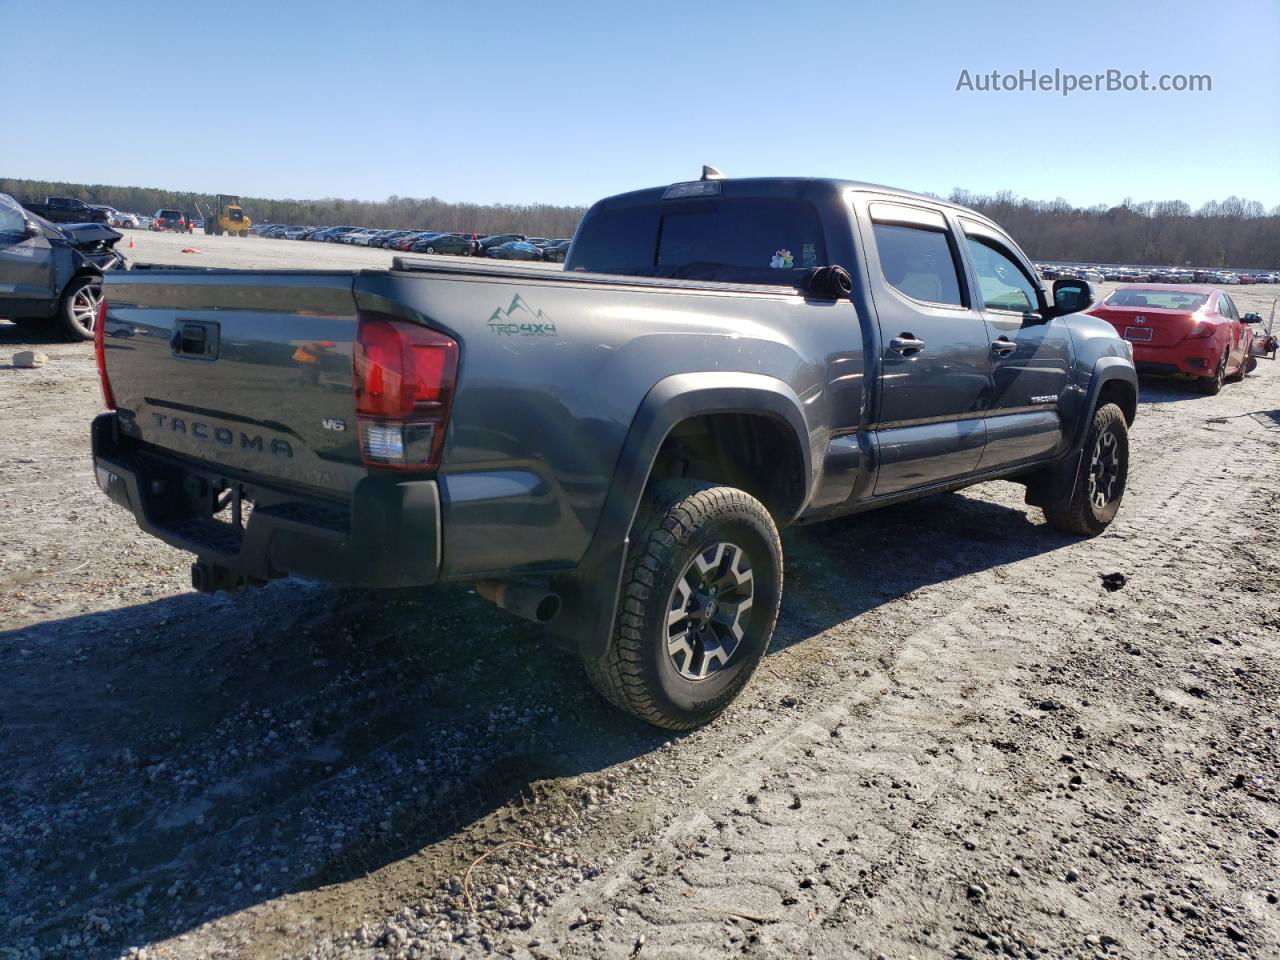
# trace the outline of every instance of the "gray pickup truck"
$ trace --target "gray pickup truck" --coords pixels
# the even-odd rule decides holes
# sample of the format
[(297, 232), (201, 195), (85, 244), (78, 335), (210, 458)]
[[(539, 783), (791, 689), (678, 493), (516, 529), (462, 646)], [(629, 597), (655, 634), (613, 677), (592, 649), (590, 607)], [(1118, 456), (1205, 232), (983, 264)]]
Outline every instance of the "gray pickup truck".
[(149, 533), (196, 555), (192, 583), (199, 590), (236, 589), (290, 574), (374, 588), (465, 582), (502, 607), (537, 622), (581, 654), (592, 681), (610, 701), (653, 724), (684, 730), (712, 719), (745, 685), (767, 649), (779, 608), (784, 570), (778, 528), (836, 517), (998, 478), (1019, 482), (1056, 529), (1094, 536), (1112, 521), (1124, 492), (1138, 387), (1129, 347), (1106, 322), (1080, 313), (1093, 301), (1087, 282), (1060, 279), (1046, 292), (1028, 259), (994, 222), (966, 208), (889, 188), (829, 179), (702, 179), (602, 199), (584, 216), (562, 271), (479, 262), (447, 265), (398, 258), (391, 270), (278, 272), (140, 268), (106, 277), (107, 310), (96, 334), (106, 412), (92, 426), (97, 483)]

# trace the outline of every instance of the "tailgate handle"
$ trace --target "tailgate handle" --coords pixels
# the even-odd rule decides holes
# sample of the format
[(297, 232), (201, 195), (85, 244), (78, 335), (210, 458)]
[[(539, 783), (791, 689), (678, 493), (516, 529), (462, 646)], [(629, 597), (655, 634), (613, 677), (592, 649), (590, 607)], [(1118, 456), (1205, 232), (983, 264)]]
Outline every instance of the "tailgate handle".
[(172, 352), (177, 356), (196, 359), (211, 360), (217, 359), (219, 347), (219, 328), (217, 323), (198, 321), (180, 321), (176, 325), (170, 340)]

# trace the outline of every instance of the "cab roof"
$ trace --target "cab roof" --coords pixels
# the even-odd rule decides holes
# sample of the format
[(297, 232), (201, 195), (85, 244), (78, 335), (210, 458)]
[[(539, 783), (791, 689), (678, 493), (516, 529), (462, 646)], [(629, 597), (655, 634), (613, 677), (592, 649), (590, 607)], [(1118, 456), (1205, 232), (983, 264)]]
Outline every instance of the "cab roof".
[(718, 191), (719, 196), (793, 197), (849, 190), (877, 193), (896, 199), (925, 203), (950, 210), (995, 225), (991, 218), (977, 211), (941, 198), (881, 184), (838, 178), (794, 177), (758, 177), (754, 178), (723, 178), (706, 181), (683, 181), (616, 194), (597, 201), (593, 208), (609, 209), (662, 203), (668, 191), (676, 185), (708, 182), (722, 184)]

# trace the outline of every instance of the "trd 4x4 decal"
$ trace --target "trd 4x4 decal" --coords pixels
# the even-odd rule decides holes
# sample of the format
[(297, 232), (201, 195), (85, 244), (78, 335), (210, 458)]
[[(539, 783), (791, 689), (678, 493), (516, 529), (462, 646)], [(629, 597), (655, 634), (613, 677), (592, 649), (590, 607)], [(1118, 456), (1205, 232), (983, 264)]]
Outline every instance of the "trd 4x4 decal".
[(556, 326), (541, 310), (534, 311), (520, 295), (516, 294), (507, 308), (497, 307), (487, 322), (490, 331), (500, 336), (524, 336), (553, 337), (557, 335)]

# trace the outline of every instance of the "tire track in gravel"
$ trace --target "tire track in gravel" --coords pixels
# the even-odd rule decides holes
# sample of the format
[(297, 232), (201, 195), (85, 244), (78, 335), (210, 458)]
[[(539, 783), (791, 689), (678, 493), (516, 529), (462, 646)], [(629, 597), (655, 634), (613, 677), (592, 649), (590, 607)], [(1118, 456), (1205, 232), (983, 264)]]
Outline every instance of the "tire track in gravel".
[[(785, 955), (803, 949), (842, 954), (858, 946), (896, 956), (937, 949), (952, 919), (989, 895), (953, 871), (936, 869), (953, 851), (935, 850), (938, 821), (962, 821), (998, 783), (1017, 779), (1001, 751), (952, 741), (948, 731), (981, 722), (985, 704), (968, 702), (980, 687), (993, 705), (1018, 699), (1016, 690), (992, 697), (993, 686), (1010, 686), (1018, 635), (1002, 648), (984, 622), (988, 613), (1011, 607), (1010, 580), (998, 569), (921, 591), (923, 601), (951, 612), (904, 637), (889, 653), (891, 668), (824, 691), (835, 702), (800, 723), (745, 746), (703, 776), (687, 807), (647, 848), (628, 855), (605, 876), (560, 903), (532, 930), (535, 939), (555, 943), (563, 931), (587, 932), (561, 940), (565, 955), (629, 955), (643, 932), (645, 956), (719, 955), (728, 947)], [(1266, 470), (1251, 466), (1217, 438), (1180, 431), (1174, 440), (1147, 441), (1119, 522), (1101, 539), (1068, 547), (1080, 562), (1066, 564), (1044, 555), (1020, 561), (1019, 581), (1034, 586), (1016, 591), (1013, 600), (1044, 601), (1042, 585), (1053, 581), (1060, 590), (1053, 627), (1063, 650), (1089, 617), (1073, 597), (1096, 595), (1098, 571), (1140, 566), (1144, 573), (1187, 561), (1179, 541), (1189, 533), (1230, 524)], [(899, 939), (880, 926), (876, 893), (897, 885), (896, 913), (926, 918)], [(929, 667), (959, 658), (975, 665), (963, 678)], [(1053, 942), (1065, 924), (1042, 924), (1032, 939)], [(1136, 942), (1142, 931), (1127, 923), (1124, 937)]]

